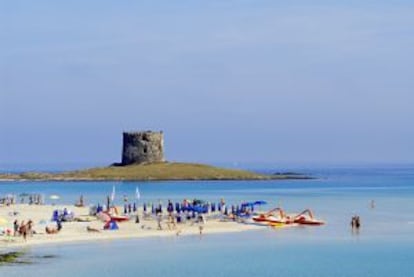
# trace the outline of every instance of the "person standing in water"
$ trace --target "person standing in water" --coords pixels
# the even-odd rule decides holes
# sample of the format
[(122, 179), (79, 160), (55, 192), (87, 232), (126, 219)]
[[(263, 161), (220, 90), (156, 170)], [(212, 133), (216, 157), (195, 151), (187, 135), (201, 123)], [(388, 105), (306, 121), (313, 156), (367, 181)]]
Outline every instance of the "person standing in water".
[(360, 217), (358, 216), (356, 216), (355, 219), (355, 227), (358, 231), (361, 225), (360, 221)]
[(353, 216), (351, 220), (351, 227), (353, 231), (355, 228), (355, 218), (357, 217)]
[(360, 226), (361, 226), (360, 217), (358, 215), (354, 215), (356, 216), (353, 216), (351, 220), (351, 224), (352, 232), (356, 231), (358, 234), (359, 230)]

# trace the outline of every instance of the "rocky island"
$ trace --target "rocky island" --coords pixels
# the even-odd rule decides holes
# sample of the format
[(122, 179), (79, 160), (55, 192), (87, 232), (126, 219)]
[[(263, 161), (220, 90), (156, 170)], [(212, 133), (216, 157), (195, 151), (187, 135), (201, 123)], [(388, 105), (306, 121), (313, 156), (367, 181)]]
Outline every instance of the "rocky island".
[(123, 138), (122, 159), (121, 163), (115, 163), (110, 166), (80, 170), (56, 173), (33, 172), (15, 173), (6, 173), (0, 174), (0, 180), (30, 180), (53, 181), (115, 181), (113, 180), (128, 181), (163, 180), (252, 180), (293, 179), (308, 179), (309, 177), (298, 174), (287, 174), (267, 175), (243, 170), (222, 168), (208, 165), (192, 163), (166, 162), (164, 155), (164, 140), (162, 132), (145, 131), (143, 132), (123, 132)]

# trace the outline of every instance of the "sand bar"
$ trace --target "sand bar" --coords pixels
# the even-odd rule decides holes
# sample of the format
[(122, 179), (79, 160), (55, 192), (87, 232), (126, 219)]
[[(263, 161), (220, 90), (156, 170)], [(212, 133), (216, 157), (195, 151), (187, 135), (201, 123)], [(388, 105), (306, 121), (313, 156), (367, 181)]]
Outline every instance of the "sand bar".
[[(76, 207), (72, 205), (38, 205), (18, 204), (9, 206), (0, 206), (0, 217), (3, 221), (0, 227), (3, 230), (7, 228), (13, 232), (13, 222), (17, 219), (19, 223), (23, 220), (28, 221), (29, 219), (33, 221), (34, 225), (33, 229), (36, 233), (24, 240), (22, 236), (8, 236), (4, 235), (0, 237), (0, 249), (36, 245), (55, 244), (77, 242), (96, 241), (103, 240), (107, 241), (119, 239), (155, 237), (161, 237), (183, 235), (200, 235), (200, 226), (202, 226), (202, 235), (220, 233), (237, 232), (251, 230), (257, 230), (263, 228), (262, 226), (245, 224), (229, 221), (221, 221), (218, 217), (213, 215), (207, 216), (205, 223), (194, 223), (189, 221), (185, 223), (176, 224), (176, 228), (172, 227), (168, 228), (166, 215), (162, 222), (163, 230), (158, 230), (157, 226), (157, 221), (153, 217), (143, 218), (141, 209), (137, 211), (140, 217), (140, 222), (136, 224), (134, 214), (129, 221), (118, 223), (119, 230), (103, 230), (104, 222), (95, 217), (89, 217), (93, 221), (87, 222), (62, 222), (63, 228), (58, 234), (46, 234), (45, 229), (46, 226), (56, 227), (56, 223), (50, 221), (54, 210), (66, 208), (74, 213), (76, 217), (87, 218), (89, 213), (89, 207)], [(91, 232), (87, 230), (88, 225), (91, 228), (99, 230), (99, 232)]]

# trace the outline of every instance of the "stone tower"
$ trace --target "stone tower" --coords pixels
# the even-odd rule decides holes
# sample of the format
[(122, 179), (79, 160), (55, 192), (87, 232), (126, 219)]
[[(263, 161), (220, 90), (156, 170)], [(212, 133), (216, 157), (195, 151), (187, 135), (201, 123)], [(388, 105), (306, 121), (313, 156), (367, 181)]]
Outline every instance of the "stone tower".
[(135, 164), (145, 163), (164, 162), (163, 132), (142, 131), (144, 132), (123, 132), (123, 137), (122, 165), (126, 165)]

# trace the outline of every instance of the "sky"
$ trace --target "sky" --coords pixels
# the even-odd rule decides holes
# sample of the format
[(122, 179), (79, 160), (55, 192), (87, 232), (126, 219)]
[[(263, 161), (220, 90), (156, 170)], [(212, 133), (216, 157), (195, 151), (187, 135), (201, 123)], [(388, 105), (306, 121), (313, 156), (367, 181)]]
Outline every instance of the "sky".
[(36, 1), (0, 0), (0, 163), (92, 163), (107, 164), (121, 160), (122, 132), (133, 130), (164, 130), (166, 160), (226, 163), (257, 162), (339, 163), (344, 162), (414, 162), (414, 71), (414, 3), (410, 1), (321, 1), (263, 1), (259, 0), (161, 1), (121, 1), (89, 0), (62, 1), (42, 0)]

